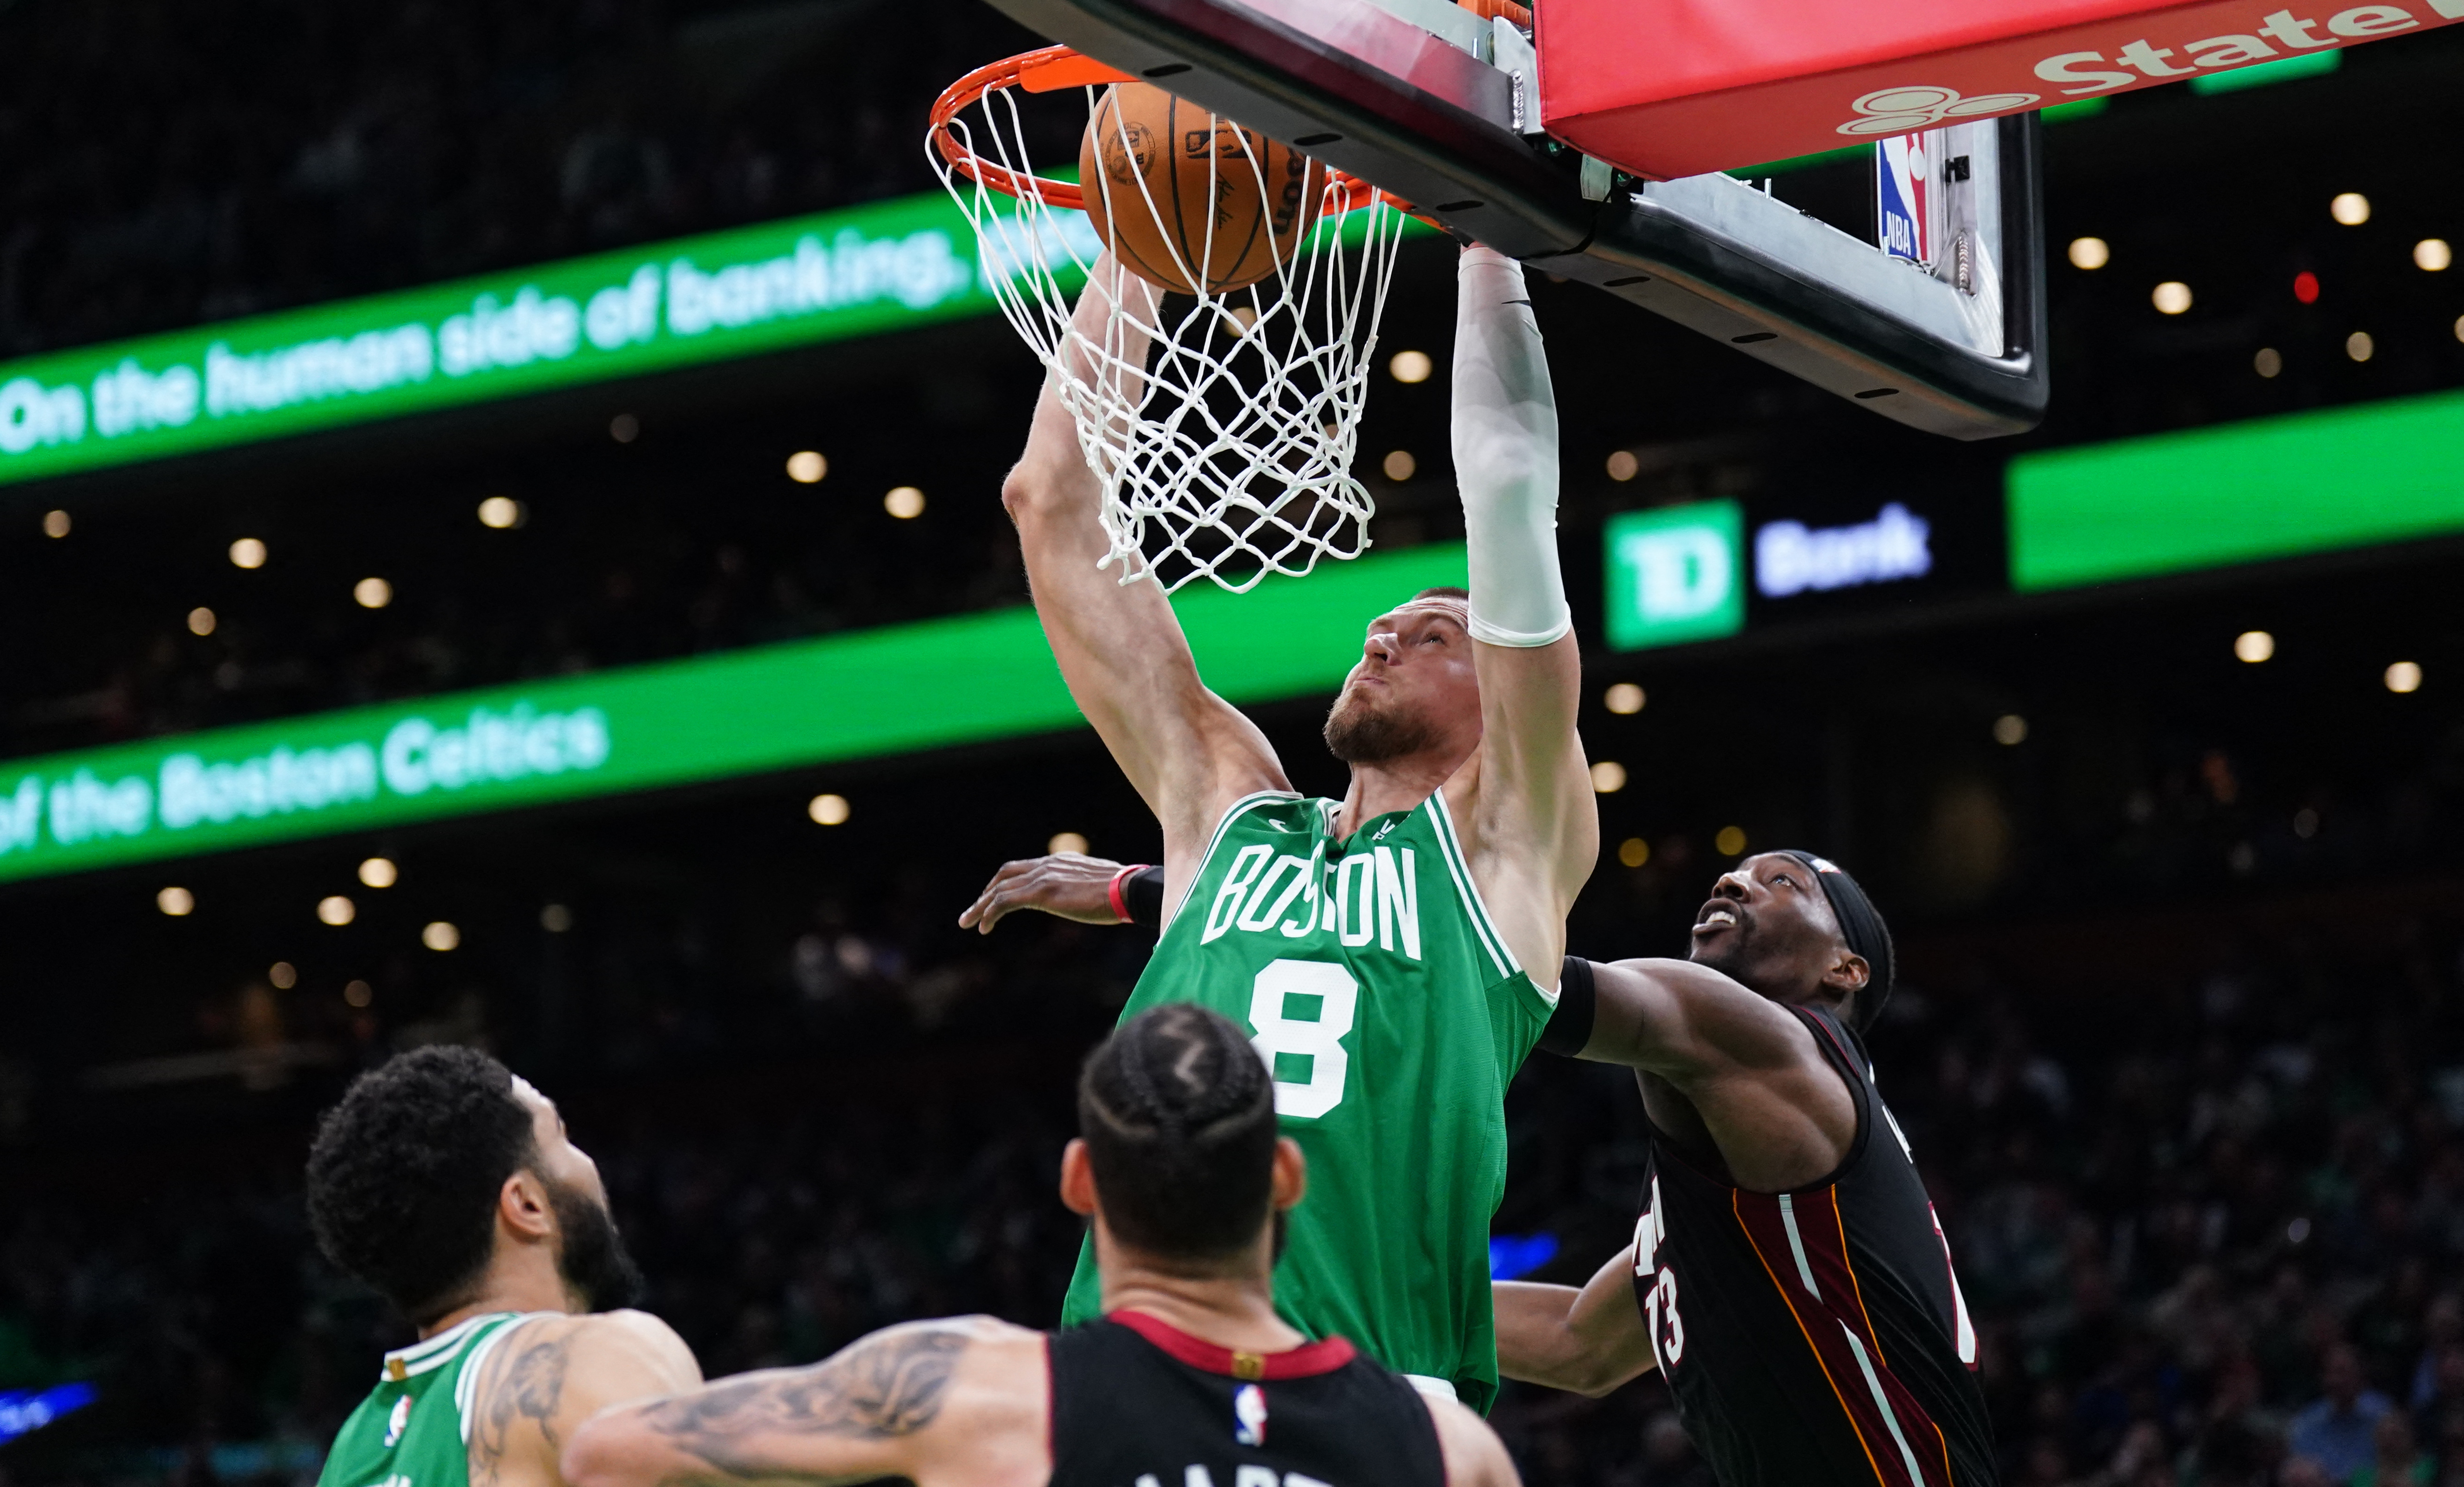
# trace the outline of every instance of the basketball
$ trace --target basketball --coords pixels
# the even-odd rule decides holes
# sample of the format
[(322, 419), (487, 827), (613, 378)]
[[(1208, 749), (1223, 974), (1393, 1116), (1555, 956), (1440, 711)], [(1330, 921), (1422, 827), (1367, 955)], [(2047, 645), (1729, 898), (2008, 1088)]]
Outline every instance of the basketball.
[(1256, 284), (1290, 259), (1296, 243), (1316, 219), (1327, 179), (1324, 167), (1297, 151), (1145, 83), (1119, 83), (1098, 102), (1082, 141), (1079, 163), (1089, 216), (1098, 235), (1133, 274), (1163, 289), (1193, 294), (1200, 288), (1219, 294)]

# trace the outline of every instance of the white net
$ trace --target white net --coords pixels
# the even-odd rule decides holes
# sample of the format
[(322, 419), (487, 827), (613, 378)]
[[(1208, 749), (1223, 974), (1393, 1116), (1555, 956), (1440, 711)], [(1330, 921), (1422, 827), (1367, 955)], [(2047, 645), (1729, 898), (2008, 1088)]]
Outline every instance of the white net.
[[(995, 85), (939, 124), (963, 163), (933, 155), (945, 184), (976, 229), (984, 281), (1061, 392), (1101, 492), (1101, 520), (1123, 584), (1151, 573), (1170, 590), (1201, 575), (1237, 593), (1273, 573), (1307, 574), (1321, 556), (1355, 558), (1369, 546), (1370, 493), (1352, 473), (1367, 383), (1404, 213), (1365, 188), (1338, 175), (1327, 189), (1327, 205), (1256, 284), (1221, 292), (1159, 293), (1119, 268), (1087, 288), (1110, 305), (1097, 337), (1072, 326), (1073, 292), (1087, 282), (1104, 245), (1068, 187), (1032, 177), (1016, 88)], [(1096, 171), (1111, 221), (1157, 208), (1143, 178), (1124, 186)], [(1245, 130), (1240, 151), (1212, 168), (1249, 173), (1263, 195), (1265, 170)], [(1201, 285), (1226, 277), (1221, 265), (1186, 262), (1172, 249), (1182, 281)], [(1085, 89), (1090, 111), (1102, 90)]]

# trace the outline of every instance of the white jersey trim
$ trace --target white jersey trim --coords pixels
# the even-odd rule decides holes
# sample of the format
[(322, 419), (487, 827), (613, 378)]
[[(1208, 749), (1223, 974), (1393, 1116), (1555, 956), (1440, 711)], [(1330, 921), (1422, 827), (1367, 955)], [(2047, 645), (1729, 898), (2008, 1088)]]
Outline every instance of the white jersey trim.
[(394, 1381), (430, 1371), (449, 1363), (481, 1327), (491, 1321), (514, 1314), (499, 1313), (475, 1316), (408, 1347), (388, 1352), (385, 1355), (380, 1374), (381, 1381)]
[(1172, 905), (1164, 917), (1158, 938), (1169, 933), (1198, 884), (1202, 880), (1217, 850), (1235, 820), (1260, 804), (1269, 802), (1298, 802), (1307, 798), (1297, 791), (1259, 791), (1240, 798), (1229, 806), (1220, 820), (1196, 870), (1183, 887), (1181, 899)]
[[(1497, 930), (1473, 879), (1441, 789), (1432, 792), (1426, 803), (1449, 875), (1453, 878), (1477, 938), (1498, 969), (1500, 980), (1520, 972), (1523, 968)], [(1548, 1005), (1553, 1008), (1559, 998), (1555, 990), (1540, 988), (1535, 981), (1534, 988)]]

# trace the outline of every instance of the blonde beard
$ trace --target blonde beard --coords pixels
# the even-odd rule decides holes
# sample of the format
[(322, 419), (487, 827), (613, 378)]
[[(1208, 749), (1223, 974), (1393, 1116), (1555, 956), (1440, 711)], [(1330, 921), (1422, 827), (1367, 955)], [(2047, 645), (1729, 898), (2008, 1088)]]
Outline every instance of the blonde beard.
[(1331, 712), (1322, 731), (1324, 740), (1331, 752), (1340, 761), (1354, 766), (1380, 764), (1419, 752), (1436, 743), (1437, 731), (1423, 717), (1397, 716), (1394, 710), (1374, 705), (1349, 690)]

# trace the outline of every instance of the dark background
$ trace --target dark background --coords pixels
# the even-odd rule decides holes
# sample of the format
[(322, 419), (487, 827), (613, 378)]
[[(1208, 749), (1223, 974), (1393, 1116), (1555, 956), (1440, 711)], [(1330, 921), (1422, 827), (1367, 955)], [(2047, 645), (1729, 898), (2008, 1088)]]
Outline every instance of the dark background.
[[(2013, 1482), (2301, 1483), (2346, 1476), (2304, 1457), (2298, 1423), (2341, 1345), (2408, 1422), (2431, 1481), (2464, 1482), (2464, 875), (2452, 860), (2464, 788), (2457, 548), (2438, 542), (2025, 601), (2001, 591), (2001, 471), (2014, 453), (2464, 386), (2464, 278), (2411, 266), (2417, 237), (2464, 241), (2464, 30), (2357, 47), (2334, 76), (2212, 97), (2156, 89), (2048, 127), (2055, 414), (2026, 438), (1963, 446), (1918, 436), (1577, 286), (1535, 282), (1566, 428), (1565, 548), (1578, 622), (1597, 641), (1599, 524), (1618, 510), (1735, 495), (1753, 521), (1859, 522), (1900, 498), (1935, 522), (1937, 576), (1869, 591), (1755, 603), (1747, 635), (1675, 652), (1587, 656), (1586, 744), (1630, 775), (1601, 805), (1606, 851), (1572, 925), (1581, 954), (1670, 954), (1718, 870), (1720, 830), (1834, 854), (1867, 881), (1902, 938), (1906, 988), (1875, 1050), (1959, 1256)], [(715, 1372), (815, 1357), (883, 1321), (970, 1308), (1049, 1321), (1078, 1232), (1049, 1193), (1076, 1059), (1109, 1025), (1145, 953), (1137, 933), (1016, 921), (985, 940), (954, 923), (986, 875), (1066, 830), (1124, 859), (1155, 855), (1153, 823), (1091, 740), (1077, 735), (8, 887), (0, 912), (0, 1388), (91, 1378), (101, 1403), (0, 1450), (0, 1479), (32, 1483), (303, 1479), (401, 1324), (313, 1255), (297, 1206), (305, 1131), (353, 1072), (423, 1041), (478, 1041), (551, 1090), (605, 1169), (666, 1314)], [(1018, 603), (1024, 585), (996, 488), (1023, 435), (1036, 368), (991, 320), (370, 431), (0, 492), (0, 745), (12, 756)], [(529, 0), (490, 8), (259, 0), (15, 0), (0, 16), (0, 352), (65, 346), (927, 189), (922, 110), (950, 78), (1032, 41), (979, 5)], [(1549, 1278), (1579, 1279), (1630, 1232), (1640, 1144), (1630, 1083), (1540, 1055), (1515, 1085), (1506, 1233), (1559, 1236)], [(1703, 1480), (1649, 1379), (1598, 1403), (1512, 1389), (1496, 1416), (1531, 1482), (1648, 1487)], [(1440, 378), (1409, 388), (1378, 377), (1363, 449), (1416, 454), (1413, 480), (1373, 480), (1389, 546), (1459, 537)], [(1448, 248), (1409, 244), (1381, 348), (1447, 352)], [(1316, 698), (1258, 710), (1299, 786), (1339, 793)], [(1783, 200), (1838, 196), (1841, 166), (1779, 176)], [(2083, 233), (2113, 244), (2106, 269), (2073, 270), (2060, 248)], [(519, 529), (487, 530), (473, 511), (494, 494), (526, 503)], [(2194, 286), (2189, 315), (2158, 316), (2148, 290), (2170, 277)], [(803, 806), (821, 788), (852, 802), (847, 825), (817, 828)], [(402, 865), (396, 887), (359, 889), (354, 866), (378, 852)], [(781, 462), (804, 447), (830, 457), (820, 486), (789, 482)], [(2278, 640), (2266, 665), (2235, 661), (2233, 636), (2259, 627)], [(2425, 668), (2422, 691), (2393, 696), (2379, 678), (2399, 658)], [(892, 483), (928, 492), (913, 522), (883, 513)], [(1634, 717), (1598, 705), (1616, 680), (1647, 689)], [(2366, 226), (2329, 219), (2341, 190), (2370, 196)], [(312, 913), (334, 891), (363, 906), (342, 930)], [(398, 595), (375, 612), (349, 597), (374, 572)], [(273, 553), (252, 573), (224, 557), (244, 534)], [(194, 891), (194, 916), (155, 911), (166, 881)], [(450, 955), (418, 943), (432, 919), (463, 929)], [(2390, 1425), (2387, 1478), (2413, 1472)]]

